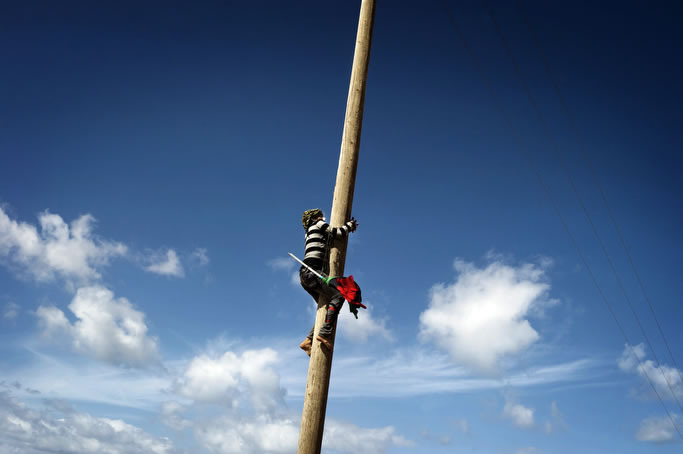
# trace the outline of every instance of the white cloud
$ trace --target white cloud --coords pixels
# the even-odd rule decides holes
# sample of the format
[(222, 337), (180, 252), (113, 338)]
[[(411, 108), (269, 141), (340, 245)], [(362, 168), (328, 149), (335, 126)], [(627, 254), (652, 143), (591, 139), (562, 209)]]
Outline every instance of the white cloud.
[[(159, 408), (159, 420), (175, 430), (191, 429), (197, 443), (214, 454), (233, 453), (296, 453), (300, 424), (298, 415), (294, 416), (285, 407), (278, 375), (274, 370), (279, 355), (272, 349), (249, 350), (212, 357), (212, 350), (230, 344), (220, 339), (208, 347), (209, 354), (197, 356), (186, 362), (181, 360), (165, 364), (166, 373), (150, 370), (116, 368), (105, 363), (94, 363), (83, 360), (79, 365), (35, 352), (29, 357), (40, 362), (35, 368), (13, 370), (15, 376), (27, 377), (26, 383), (41, 390), (41, 395), (46, 398), (68, 398), (154, 411)], [(394, 446), (399, 447), (413, 445), (390, 426), (365, 428), (327, 417), (323, 452), (332, 453), (364, 452), (370, 454), (381, 454)], [(127, 435), (136, 434), (139, 445), (149, 444), (148, 452), (154, 453), (153, 439), (120, 421)], [(103, 437), (97, 439), (102, 452), (127, 454), (141, 452), (137, 447), (113, 448), (103, 442)], [(206, 403), (222, 403), (221, 392), (225, 392), (235, 400), (234, 406), (222, 409)], [(92, 424), (107, 431), (110, 419), (86, 415)], [(65, 449), (56, 452), (91, 452), (74, 442), (72, 451)], [(50, 419), (69, 425), (70, 419), (61, 414)], [(202, 397), (191, 404), (187, 398)], [(158, 452), (174, 452), (171, 445), (167, 450)], [(180, 379), (170, 385), (175, 375)], [(44, 453), (38, 450), (19, 452)], [(0, 426), (5, 423), (0, 417)]]
[(412, 447), (413, 443), (402, 436), (397, 434), (394, 426), (388, 426), (380, 428), (362, 428), (350, 423), (331, 419), (326, 422), (323, 438), (323, 448), (332, 452), (353, 454), (361, 452), (371, 454), (385, 452), (387, 448), (392, 446), (405, 447)]
[(192, 253), (191, 257), (194, 260), (200, 265), (198, 266), (206, 266), (210, 262), (206, 248), (196, 248)]
[(39, 215), (40, 231), (33, 225), (13, 220), (0, 207), (0, 259), (13, 267), (18, 267), (19, 271), (39, 281), (49, 281), (58, 275), (69, 281), (74, 280), (81, 283), (101, 278), (97, 268), (107, 265), (112, 257), (125, 255), (127, 248), (121, 243), (100, 240), (92, 234), (93, 217), (88, 214), (80, 216), (69, 225), (58, 215), (45, 211)]
[(377, 320), (374, 318), (369, 304), (367, 310), (360, 308), (358, 312), (359, 315), (357, 320), (348, 309), (348, 303), (346, 303), (342, 309), (340, 314), (338, 326), (339, 330), (343, 337), (354, 343), (365, 343), (372, 336), (381, 337), (389, 341), (394, 341), (392, 334), (386, 327), (386, 319)]
[[(640, 441), (658, 443), (673, 442), (676, 438), (676, 429), (671, 419), (667, 417), (661, 418), (652, 417), (654, 418), (648, 418), (642, 421), (636, 433), (636, 439)], [(674, 422), (678, 423), (679, 418), (675, 415), (673, 415)]]
[(147, 259), (152, 263), (145, 267), (145, 270), (153, 273), (167, 276), (184, 277), (184, 270), (176, 252), (172, 249), (168, 249), (165, 254), (161, 253), (154, 253)]
[(111, 291), (101, 286), (91, 286), (78, 289), (74, 298), (68, 307), (77, 319), (72, 325), (61, 310), (55, 307), (40, 306), (35, 312), (46, 336), (63, 335), (69, 337), (75, 350), (95, 358), (112, 363), (134, 367), (157, 366), (159, 361), (156, 338), (148, 336), (143, 313), (134, 309), (131, 303), (125, 298), (115, 298)]
[[(229, 406), (222, 415), (201, 420), (193, 425), (195, 437), (206, 449), (215, 454), (288, 453), (296, 452), (301, 421), (291, 415), (284, 406), (284, 390), (280, 384), (280, 376), (274, 369), (275, 365), (290, 362), (282, 360), (276, 351), (270, 348), (247, 350), (240, 354), (229, 350), (217, 356), (216, 351), (222, 346), (235, 347), (220, 339), (208, 348), (208, 353), (194, 357), (187, 365), (183, 374), (176, 382), (174, 389), (179, 395), (194, 400), (196, 408), (202, 408), (201, 404), (211, 403)], [(397, 433), (393, 427), (365, 428), (327, 418), (323, 444), (325, 453), (350, 453), (361, 452), (372, 454), (384, 452), (390, 446), (407, 446), (411, 444)]]
[[(223, 414), (215, 415), (215, 406), (210, 418), (199, 418), (193, 425), (196, 440), (213, 454), (291, 453), (296, 452), (299, 437), (300, 421), (285, 408), (283, 399), (285, 391), (280, 384), (280, 376), (274, 369), (276, 364), (290, 363), (285, 353), (278, 353), (270, 348), (246, 350), (242, 353), (224, 350), (235, 346), (221, 338), (207, 346), (207, 353), (194, 357), (187, 365), (181, 377), (177, 380), (173, 389), (181, 396), (192, 399), (196, 410), (208, 408), (207, 403), (228, 405)], [(391, 427), (366, 429), (327, 418), (322, 452), (337, 453), (363, 452), (370, 454), (379, 454), (391, 445), (405, 446), (410, 444)], [(175, 405), (168, 413), (175, 413), (179, 405)], [(305, 373), (305, 369), (298, 367), (297, 371)], [(297, 388), (303, 383), (298, 379)]]
[[(518, 387), (526, 387), (553, 384), (591, 381), (589, 386), (598, 386), (602, 384), (599, 377), (607, 370), (595, 360), (581, 359), (568, 362), (537, 366), (508, 372), (504, 381), (494, 377), (483, 377), (472, 375), (466, 368), (453, 365), (445, 354), (433, 351), (397, 349), (383, 354), (353, 355), (345, 355), (342, 349), (335, 352), (334, 380), (336, 384), (330, 390), (330, 396), (337, 398), (369, 397), (402, 398), (443, 393), (467, 393), (478, 390), (502, 389), (507, 386)], [(304, 390), (300, 384), (306, 382), (307, 358), (299, 350), (293, 351), (291, 359), (282, 362), (280, 369), (282, 382), (287, 389), (289, 397), (302, 397)]]
[(42, 329), (42, 334), (47, 337), (50, 337), (62, 335), (69, 335), (71, 330), (71, 325), (63, 312), (59, 309), (53, 306), (46, 307), (40, 305), (36, 311), (36, 315), (38, 318), (39, 324)]
[(280, 378), (271, 366), (277, 362), (277, 354), (274, 350), (268, 348), (259, 350), (248, 350), (240, 355), (230, 351), (226, 352), (221, 357), (213, 357), (205, 354), (197, 356), (190, 361), (182, 376), (178, 379), (175, 390), (185, 397), (201, 402), (219, 403), (233, 407), (237, 406), (241, 397), (248, 394), (254, 408), (260, 411), (267, 411), (275, 407), (282, 400), (285, 391), (280, 386)]
[[(681, 380), (681, 371), (677, 369), (663, 364), (657, 365), (654, 361), (647, 359), (644, 343), (633, 346), (626, 344), (621, 356), (617, 361), (620, 369), (625, 372), (631, 373), (635, 373), (643, 379), (644, 383), (651, 381), (660, 396), (665, 399), (674, 399), (674, 393), (676, 398), (683, 398), (683, 383)], [(652, 388), (649, 385), (645, 388), (649, 390)]]
[(215, 419), (208, 423), (195, 428), (195, 436), (201, 444), (214, 454), (265, 454), (292, 453), (296, 451), (298, 443), (299, 425), (295, 420), (284, 418), (272, 418), (262, 415), (251, 419), (239, 419), (227, 416)]
[(100, 418), (68, 408), (63, 402), (56, 402), (52, 405), (39, 410), (28, 407), (5, 392), (0, 392), (0, 431), (1, 447), (7, 448), (9, 452), (20, 452), (24, 454), (45, 454), (50, 453), (75, 454), (100, 453), (123, 454), (170, 454), (176, 452), (172, 442), (164, 438), (156, 438), (138, 428), (118, 419)]
[(511, 400), (507, 399), (503, 409), (503, 415), (510, 420), (517, 426), (521, 428), (529, 428), (534, 427), (534, 409), (526, 407), (520, 404), (514, 402)]
[(168, 426), (176, 430), (180, 431), (190, 427), (194, 424), (183, 417), (182, 413), (186, 410), (185, 406), (176, 401), (167, 401), (162, 403), (160, 411), (162, 421)]
[[(238, 418), (227, 416), (214, 420), (195, 429), (196, 438), (214, 454), (275, 454), (296, 452), (300, 427), (299, 421), (284, 416), (274, 417), (262, 415), (251, 418)], [(350, 453), (379, 454), (385, 452), (390, 446), (408, 447), (414, 444), (398, 434), (392, 426), (377, 428), (362, 428), (350, 423), (339, 421), (329, 418), (326, 423), (323, 439), (323, 452), (336, 453)]]
[(20, 306), (13, 302), (9, 302), (4, 306), (3, 311), (3, 318), (8, 320), (12, 320), (16, 319), (19, 313)]
[(94, 403), (101, 405), (110, 405), (152, 412), (160, 408), (162, 402), (169, 400), (168, 391), (172, 385), (174, 371), (180, 368), (174, 363), (164, 363), (165, 369), (146, 369), (122, 368), (102, 361), (93, 361), (89, 358), (48, 354), (37, 351), (27, 344), (24, 365), (2, 371), (8, 382), (20, 382), (23, 386), (15, 393), (39, 394), (45, 398)]
[(526, 318), (534, 310), (554, 303), (545, 298), (550, 286), (544, 282), (544, 270), (533, 264), (523, 264), (516, 268), (497, 261), (482, 269), (457, 259), (454, 267), (458, 273), (456, 281), (450, 285), (437, 284), (431, 290), (429, 307), (420, 316), (420, 336), (422, 340), (431, 341), (449, 353), (453, 360), (482, 372), (493, 373), (498, 370), (499, 362), (503, 357), (520, 353), (538, 339), (539, 335)]

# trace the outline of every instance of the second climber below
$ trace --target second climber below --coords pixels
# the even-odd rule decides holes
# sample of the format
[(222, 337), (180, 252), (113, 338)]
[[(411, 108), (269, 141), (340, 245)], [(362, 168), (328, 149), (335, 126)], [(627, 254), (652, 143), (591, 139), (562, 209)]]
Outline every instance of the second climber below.
[[(323, 212), (317, 208), (304, 211), (302, 218), (302, 224), (306, 232), (305, 237), (305, 246), (304, 263), (321, 274), (327, 274), (327, 268), (329, 261), (329, 253), (331, 242), (336, 239), (344, 239), (351, 232), (356, 230), (358, 223), (353, 217), (341, 227), (332, 227), (326, 222)], [(317, 301), (321, 295), (325, 295), (329, 300), (325, 320), (316, 338), (328, 351), (332, 351), (331, 337), (336, 323), (339, 312), (345, 299), (336, 288), (326, 284), (306, 267), (302, 266), (299, 273), (302, 287)], [(315, 326), (310, 331), (306, 339), (299, 345), (310, 357)]]

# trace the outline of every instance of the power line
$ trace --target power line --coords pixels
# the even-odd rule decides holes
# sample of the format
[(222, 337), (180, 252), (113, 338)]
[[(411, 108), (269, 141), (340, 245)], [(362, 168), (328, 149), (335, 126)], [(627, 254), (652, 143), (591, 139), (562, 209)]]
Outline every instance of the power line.
[[(540, 55), (546, 71), (552, 83), (561, 105), (567, 116), (569, 121), (570, 127), (578, 142), (583, 158), (591, 171), (592, 178), (594, 183), (600, 192), (602, 201), (608, 213), (608, 215), (616, 231), (621, 245), (625, 252), (645, 300), (657, 325), (659, 333), (665, 345), (681, 383), (683, 383), (683, 378), (681, 371), (671, 350), (668, 342), (655, 311), (654, 307), (647, 293), (639, 273), (636, 267), (629, 249), (625, 241), (620, 227), (607, 200), (606, 194), (598, 177), (589, 155), (588, 154), (581, 135), (578, 130), (572, 114), (551, 69), (540, 42), (532, 26), (521, 0), (517, 0), (516, 3), (522, 15), (536, 47)], [(680, 409), (681, 405), (673, 389), (672, 393), (676, 399)], [(650, 346), (655, 356), (654, 349)]]
[(623, 284), (622, 280), (602, 239), (570, 174), (559, 150), (558, 144), (537, 104), (535, 99), (515, 57), (511, 47), (505, 36), (492, 8), (488, 4), (487, 0), (482, 0), (482, 3), (487, 11), (506, 50), (516, 72), (523, 85), (524, 90), (542, 125), (549, 139), (552, 143), (552, 147), (576, 197), (597, 239), (615, 277), (626, 301), (648, 346), (652, 352), (655, 359), (656, 363), (660, 365), (659, 369), (671, 393), (681, 412), (683, 412), (683, 408), (675, 392), (667, 375), (661, 367), (661, 363), (646, 333), (644, 328)]
[(512, 123), (506, 111), (489, 80), (472, 50), (467, 40), (447, 5), (446, 0), (441, 0), (442, 7), (463, 44), (475, 67), (484, 81), (487, 88), (498, 108), (501, 112), (505, 121), (523, 154), (544, 191), (548, 197), (554, 210), (566, 232), (572, 244), (590, 275), (593, 282), (602, 298), (602, 299), (620, 331), (632, 353), (646, 377), (650, 385), (655, 393), (681, 439), (683, 439), (683, 435), (680, 431), (673, 418), (649, 376), (640, 359), (633, 349), (627, 335), (602, 289), (598, 283), (594, 274), (578, 245), (548, 188)]

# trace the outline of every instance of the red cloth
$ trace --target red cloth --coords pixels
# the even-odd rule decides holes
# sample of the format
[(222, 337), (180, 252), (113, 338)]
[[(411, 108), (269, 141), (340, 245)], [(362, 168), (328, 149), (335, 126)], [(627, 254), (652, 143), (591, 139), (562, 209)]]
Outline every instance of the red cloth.
[(362, 300), (360, 287), (355, 282), (352, 275), (347, 277), (343, 277), (335, 278), (335, 286), (345, 299), (351, 304), (357, 305), (366, 309), (366, 306), (361, 303)]

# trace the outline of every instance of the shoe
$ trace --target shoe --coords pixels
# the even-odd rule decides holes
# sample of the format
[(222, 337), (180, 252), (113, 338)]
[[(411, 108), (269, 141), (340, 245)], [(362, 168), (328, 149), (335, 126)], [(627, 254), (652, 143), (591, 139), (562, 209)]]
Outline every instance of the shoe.
[(330, 340), (322, 335), (319, 335), (315, 338), (330, 352), (334, 351), (333, 350), (333, 346)]
[(300, 348), (310, 357), (311, 356), (312, 340), (308, 338), (307, 338), (300, 344)]

